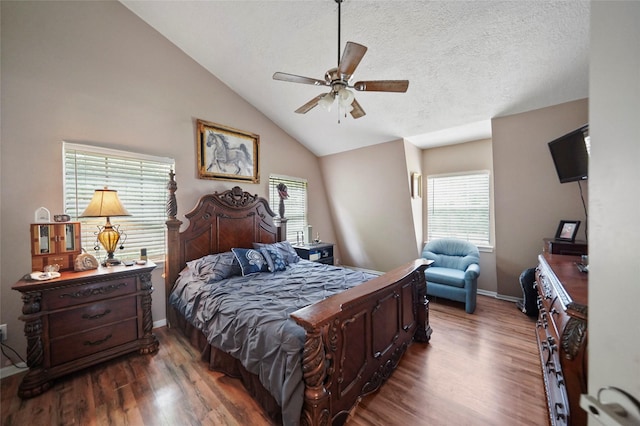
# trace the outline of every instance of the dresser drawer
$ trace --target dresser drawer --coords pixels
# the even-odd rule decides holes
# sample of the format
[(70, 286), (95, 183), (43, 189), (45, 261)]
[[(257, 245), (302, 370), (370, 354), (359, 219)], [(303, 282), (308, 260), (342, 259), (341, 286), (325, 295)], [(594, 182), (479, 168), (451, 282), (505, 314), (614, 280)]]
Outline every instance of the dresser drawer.
[(121, 299), (103, 301), (81, 307), (50, 315), (49, 319), (50, 337), (55, 338), (79, 332), (122, 320), (136, 317), (136, 297), (132, 296)]
[(103, 281), (84, 285), (61, 288), (48, 291), (43, 299), (43, 309), (49, 310), (81, 304), (120, 296), (136, 292), (136, 277), (125, 277), (125, 278)]
[(108, 325), (82, 333), (69, 336), (57, 339), (52, 339), (50, 353), (52, 365), (57, 365), (99, 352), (136, 340), (138, 338), (137, 331), (137, 320), (134, 318), (126, 321)]
[(37, 256), (33, 256), (32, 261), (32, 271), (43, 271), (45, 266), (57, 264), (59, 266), (59, 270), (70, 270), (74, 268), (73, 261), (73, 255), (65, 254), (61, 254), (59, 255)]

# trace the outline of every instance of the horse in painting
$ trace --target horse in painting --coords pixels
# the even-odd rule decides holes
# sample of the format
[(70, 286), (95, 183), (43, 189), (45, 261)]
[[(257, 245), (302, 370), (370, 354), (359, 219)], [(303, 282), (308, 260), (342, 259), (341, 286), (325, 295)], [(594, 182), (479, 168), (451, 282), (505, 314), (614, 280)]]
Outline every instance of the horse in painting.
[(238, 147), (231, 147), (226, 135), (210, 132), (207, 138), (206, 146), (213, 151), (212, 159), (207, 167), (207, 171), (211, 171), (214, 167), (224, 173), (229, 173), (230, 169), (232, 174), (252, 175), (252, 169), (253, 167), (250, 154), (245, 144), (241, 143)]

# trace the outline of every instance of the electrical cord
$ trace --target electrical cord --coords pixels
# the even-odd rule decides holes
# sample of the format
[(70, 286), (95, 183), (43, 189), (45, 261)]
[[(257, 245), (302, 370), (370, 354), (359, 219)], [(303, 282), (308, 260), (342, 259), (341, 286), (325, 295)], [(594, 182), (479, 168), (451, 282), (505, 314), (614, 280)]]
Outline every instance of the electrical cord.
[[(28, 367), (26, 362), (13, 348), (8, 345), (4, 343), (0, 342), (0, 349), (3, 355), (11, 362), (14, 367), (22, 369), (27, 369)], [(20, 360), (24, 365), (25, 366), (18, 365), (5, 351), (5, 347), (11, 350)]]
[(582, 202), (585, 215), (585, 227), (584, 225), (585, 233), (585, 240), (588, 244), (588, 210), (585, 201), (582, 188), (581, 183), (579, 180), (578, 182), (580, 193), (580, 195)]

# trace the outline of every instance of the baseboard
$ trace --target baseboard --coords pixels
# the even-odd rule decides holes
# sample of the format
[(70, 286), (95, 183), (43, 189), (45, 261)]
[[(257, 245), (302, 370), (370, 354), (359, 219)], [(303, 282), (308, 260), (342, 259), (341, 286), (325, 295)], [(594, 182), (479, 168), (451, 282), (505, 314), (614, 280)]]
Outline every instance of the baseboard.
[(493, 291), (489, 291), (481, 289), (477, 289), (477, 294), (494, 298), (511, 302), (523, 301), (523, 298), (514, 297), (514, 296), (501, 295)]
[(27, 366), (25, 363), (21, 362), (16, 365), (14, 365), (8, 366), (0, 369), (0, 379), (14, 375), (22, 372), (27, 371)]
[(157, 328), (166, 326), (167, 324), (166, 318), (161, 320), (155, 321), (153, 323), (153, 328)]

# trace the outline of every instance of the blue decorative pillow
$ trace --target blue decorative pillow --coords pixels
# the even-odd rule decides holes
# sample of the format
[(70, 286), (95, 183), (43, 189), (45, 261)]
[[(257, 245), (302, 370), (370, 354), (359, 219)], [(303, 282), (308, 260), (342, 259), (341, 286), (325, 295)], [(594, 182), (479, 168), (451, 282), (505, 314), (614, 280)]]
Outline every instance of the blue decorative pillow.
[(270, 244), (262, 243), (258, 243), (254, 242), (253, 245), (254, 249), (259, 249), (265, 247), (270, 247), (276, 249), (281, 254), (284, 259), (286, 265), (299, 262), (300, 258), (290, 242), (285, 241)]
[(282, 271), (286, 269), (286, 265), (285, 261), (283, 257), (278, 250), (267, 246), (259, 249), (260, 253), (264, 256), (268, 266), (268, 270), (271, 272)]
[(232, 248), (232, 251), (240, 264), (243, 276), (244, 276), (260, 272), (268, 272), (268, 264), (264, 257), (258, 250), (238, 248)]
[(208, 283), (218, 281), (233, 276), (241, 274), (240, 266), (233, 253), (230, 251), (223, 253), (208, 255), (198, 259), (187, 262), (186, 266), (193, 276), (198, 278)]

